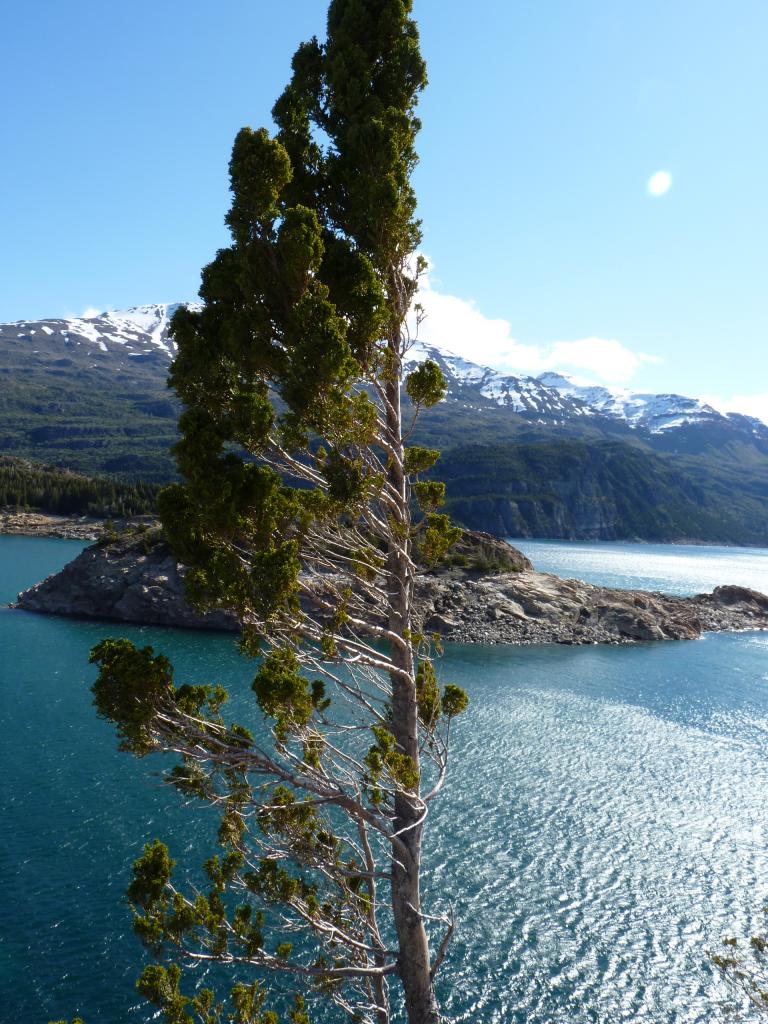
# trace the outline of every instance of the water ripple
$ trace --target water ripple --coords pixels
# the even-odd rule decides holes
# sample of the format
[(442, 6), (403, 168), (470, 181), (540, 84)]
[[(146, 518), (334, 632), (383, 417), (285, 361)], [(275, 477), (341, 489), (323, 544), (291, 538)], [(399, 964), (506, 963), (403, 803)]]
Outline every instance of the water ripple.
[[(438, 910), (452, 900), (460, 924), (440, 981), (440, 995), (452, 1020), (486, 1024), (703, 1024), (712, 1020), (721, 991), (707, 968), (706, 951), (727, 934), (749, 934), (768, 895), (768, 694), (764, 635), (710, 636), (703, 643), (646, 645), (633, 648), (450, 648), (441, 675), (467, 685), (473, 702), (456, 727), (452, 772), (444, 797), (429, 818), (426, 895)], [(162, 834), (180, 864), (192, 868), (216, 828), (212, 818), (199, 820), (156, 780), (157, 765), (117, 754), (111, 729), (94, 716), (87, 688), (87, 650), (115, 627), (0, 612), (1, 690), (0, 872), (5, 887), (0, 908), (0, 1024), (83, 1016), (91, 1024), (149, 1020), (133, 989), (143, 956), (133, 935), (124, 896), (132, 862), (145, 841)], [(227, 638), (137, 629), (124, 631), (141, 643), (153, 643), (175, 660), (180, 680), (219, 679), (235, 688), (235, 704), (249, 702), (248, 673)]]

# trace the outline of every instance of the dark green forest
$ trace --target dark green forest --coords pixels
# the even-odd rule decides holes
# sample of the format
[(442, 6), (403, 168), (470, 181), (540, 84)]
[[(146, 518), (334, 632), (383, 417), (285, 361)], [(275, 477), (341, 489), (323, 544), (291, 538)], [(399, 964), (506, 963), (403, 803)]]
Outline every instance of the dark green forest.
[(67, 470), (7, 456), (0, 456), (0, 507), (16, 507), (53, 514), (120, 518), (153, 512), (159, 485), (146, 482), (122, 482), (118, 480), (87, 476)]

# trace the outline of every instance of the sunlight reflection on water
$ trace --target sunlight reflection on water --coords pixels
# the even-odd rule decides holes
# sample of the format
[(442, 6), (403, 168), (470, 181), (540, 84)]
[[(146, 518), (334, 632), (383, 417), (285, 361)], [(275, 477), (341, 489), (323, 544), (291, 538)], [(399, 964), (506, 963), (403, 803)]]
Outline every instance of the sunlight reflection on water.
[(509, 538), (509, 542), (529, 557), (537, 570), (608, 586), (654, 590), (676, 594), (692, 594), (711, 591), (716, 586), (729, 584), (745, 586), (768, 594), (768, 549), (613, 543), (591, 543), (532, 540)]
[[(440, 677), (466, 686), (472, 699), (468, 713), (456, 722), (452, 772), (427, 831), (425, 889), (431, 911), (454, 904), (460, 924), (440, 981), (448, 1018), (463, 1024), (711, 1024), (720, 990), (707, 968), (706, 951), (728, 933), (749, 934), (768, 895), (768, 737), (767, 634), (708, 635), (703, 641), (615, 647), (448, 647)], [(99, 639), (119, 631), (168, 654), (185, 682), (218, 680), (232, 688), (235, 717), (252, 715), (251, 672), (228, 637), (73, 621), (0, 610), (0, 778), (0, 872), (5, 882), (0, 911), (0, 981), (3, 989), (2, 1024), (82, 1016), (90, 1023), (150, 1019), (133, 988), (143, 958), (123, 899), (132, 861), (145, 841), (161, 834), (182, 865), (197, 865), (215, 826), (157, 783), (158, 762), (119, 755), (111, 729), (96, 717), (90, 703), (88, 650)], [(8, 580), (24, 577), (31, 547), (6, 544)], [(572, 556), (576, 546), (546, 544), (532, 558), (540, 565), (547, 552)], [(705, 549), (684, 549), (698, 582)], [(635, 568), (648, 572), (641, 547), (632, 547)], [(588, 546), (596, 573), (598, 550)]]

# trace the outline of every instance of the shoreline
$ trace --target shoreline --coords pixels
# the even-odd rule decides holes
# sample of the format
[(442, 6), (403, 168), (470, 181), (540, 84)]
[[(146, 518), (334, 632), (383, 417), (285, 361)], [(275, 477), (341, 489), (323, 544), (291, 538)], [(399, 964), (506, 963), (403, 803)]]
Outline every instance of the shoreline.
[(104, 534), (105, 519), (87, 516), (73, 516), (12, 509), (0, 509), (0, 535), (50, 538), (59, 539), (78, 539), (96, 541)]
[(740, 544), (729, 541), (717, 541), (690, 539), (656, 540), (649, 540), (640, 538), (584, 539), (544, 537), (520, 537), (516, 538), (504, 536), (502, 540), (509, 544), (558, 544), (566, 546), (618, 545), (641, 547), (661, 547), (721, 548), (731, 550), (756, 551), (768, 551), (768, 544)]
[[(0, 535), (78, 539), (96, 541), (103, 535), (107, 518), (84, 515), (65, 515), (12, 508), (0, 508)], [(669, 547), (716, 548), (750, 551), (768, 550), (768, 545), (750, 544), (740, 544), (729, 541), (714, 541), (685, 538), (669, 540), (651, 540), (640, 538), (617, 538), (609, 539), (541, 537), (511, 537), (506, 535), (495, 538), (512, 546), (520, 544), (554, 544), (566, 546), (620, 545), (642, 547)], [(130, 521), (141, 521), (150, 525), (156, 522), (155, 516), (139, 516)], [(113, 520), (119, 531), (125, 526), (125, 522)]]
[[(599, 586), (536, 571), (524, 554), (505, 544), (508, 566), (497, 572), (454, 567), (418, 574), (416, 584), (419, 628), (440, 635), (445, 641), (489, 645), (521, 645), (553, 643), (576, 645), (631, 643), (639, 641), (696, 639), (706, 632), (768, 630), (768, 596), (743, 586), (719, 586), (710, 593), (684, 597), (639, 590)], [(58, 573), (20, 594), (15, 607), (34, 612), (147, 625), (161, 625), (235, 632), (240, 626), (234, 616), (219, 609), (201, 616), (186, 604), (184, 590), (185, 567), (179, 564), (158, 531), (143, 530), (114, 541), (88, 547)], [(501, 543), (486, 535), (474, 534), (466, 542), (492, 554)], [(323, 596), (324, 578), (307, 577), (306, 600), (312, 605), (315, 582), (318, 600)], [(371, 607), (373, 617), (384, 613), (379, 608)]]

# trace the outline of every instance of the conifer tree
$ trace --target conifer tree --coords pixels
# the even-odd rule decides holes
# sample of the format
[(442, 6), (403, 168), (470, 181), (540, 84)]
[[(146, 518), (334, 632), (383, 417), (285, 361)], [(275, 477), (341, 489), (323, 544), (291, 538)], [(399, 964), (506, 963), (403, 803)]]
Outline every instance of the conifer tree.
[(236, 138), (230, 165), (232, 204), (227, 220), (233, 241), (202, 271), (201, 311), (179, 310), (171, 328), (179, 348), (170, 379), (184, 406), (175, 458), (185, 482), (161, 493), (161, 515), (169, 540), (188, 567), (188, 595), (199, 608), (233, 608), (243, 623), (241, 648), (258, 659), (252, 692), (272, 734), (268, 746), (226, 718), (221, 687), (174, 684), (172, 667), (163, 656), (120, 640), (103, 641), (92, 653), (100, 674), (93, 688), (98, 712), (116, 724), (121, 747), (140, 756), (158, 750), (179, 755), (167, 777), (181, 792), (221, 808), (220, 850), (206, 862), (207, 892), (186, 894), (173, 885), (170, 852), (159, 840), (146, 847), (129, 890), (138, 934), (161, 961), (145, 970), (138, 987), (172, 1022), (219, 1021), (227, 1011), (210, 992), (182, 993), (182, 966), (218, 961), (233, 967), (230, 1019), (244, 1024), (273, 1021), (258, 976), (274, 970), (299, 993), (290, 1020), (302, 1024), (316, 995), (328, 996), (356, 1022), (434, 1024), (441, 1019), (433, 985), (454, 925), (421, 903), (422, 845), (429, 807), (444, 785), (451, 720), (467, 706), (460, 687), (440, 684), (432, 660), (436, 643), (421, 633), (414, 599), (415, 545), (423, 562), (438, 560), (459, 534), (437, 510), (445, 487), (419, 477), (435, 463), (438, 452), (406, 444), (417, 411), (441, 400), (446, 386), (437, 365), (428, 360), (406, 375), (403, 360), (413, 340), (408, 326), (422, 264), (416, 252), (421, 238), (411, 177), (415, 164), (416, 101), (427, 80), (409, 0), (332, 0), (325, 41), (302, 44), (293, 58), (293, 76), (272, 110), (277, 131), (243, 129)]
[[(735, 999), (735, 1005), (728, 1008), (735, 1015), (746, 1005), (768, 1017), (768, 929), (763, 931), (750, 937), (748, 941), (740, 941), (733, 936), (724, 940), (724, 946), (721, 952), (709, 951), (709, 960), (725, 983)], [(763, 911), (768, 922), (768, 907), (764, 907)], [(742, 1019), (737, 1016), (733, 1019)]]

